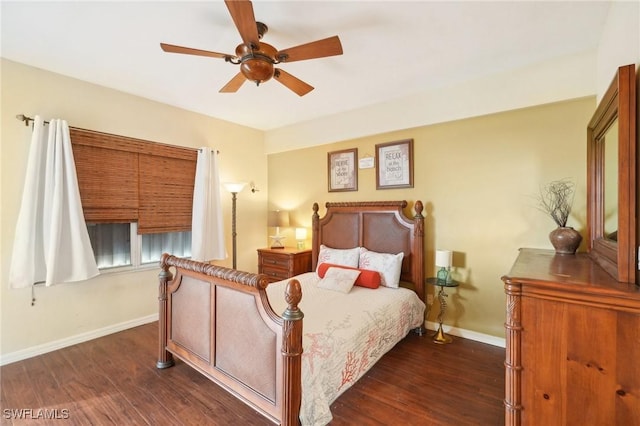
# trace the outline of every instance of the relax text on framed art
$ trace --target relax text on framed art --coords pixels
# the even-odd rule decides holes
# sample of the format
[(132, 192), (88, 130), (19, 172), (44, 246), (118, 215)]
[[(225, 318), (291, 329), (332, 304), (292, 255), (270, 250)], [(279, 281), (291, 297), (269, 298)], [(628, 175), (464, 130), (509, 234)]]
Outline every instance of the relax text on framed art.
[(328, 153), (328, 192), (351, 191), (357, 191), (357, 170), (356, 166), (357, 162), (357, 148), (331, 152)]
[(409, 188), (413, 187), (413, 139), (385, 143), (376, 145), (376, 166), (377, 170), (376, 179), (376, 185), (377, 189), (405, 188)]

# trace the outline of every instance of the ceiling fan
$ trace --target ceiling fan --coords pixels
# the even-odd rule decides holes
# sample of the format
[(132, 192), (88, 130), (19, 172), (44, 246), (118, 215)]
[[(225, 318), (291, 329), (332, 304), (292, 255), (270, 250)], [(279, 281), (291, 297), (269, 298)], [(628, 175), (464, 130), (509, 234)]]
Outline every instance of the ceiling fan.
[(239, 32), (243, 42), (236, 47), (234, 55), (214, 52), (169, 44), (160, 43), (162, 50), (166, 52), (186, 54), (219, 58), (236, 65), (240, 65), (240, 72), (233, 77), (219, 92), (224, 93), (236, 92), (246, 80), (254, 82), (258, 85), (271, 79), (272, 77), (301, 97), (315, 88), (279, 68), (274, 68), (277, 64), (318, 58), (339, 55), (343, 53), (342, 46), (338, 36), (334, 36), (282, 50), (278, 50), (269, 44), (260, 41), (268, 29), (267, 25), (255, 20), (252, 2), (248, 0), (225, 0), (226, 5)]

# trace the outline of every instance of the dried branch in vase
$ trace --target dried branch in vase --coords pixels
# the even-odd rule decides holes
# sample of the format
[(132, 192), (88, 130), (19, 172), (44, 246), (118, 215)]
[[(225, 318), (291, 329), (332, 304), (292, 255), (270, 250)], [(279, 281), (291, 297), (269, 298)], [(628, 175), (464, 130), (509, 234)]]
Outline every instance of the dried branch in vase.
[(571, 180), (565, 179), (553, 181), (540, 188), (540, 193), (538, 197), (539, 209), (548, 214), (559, 227), (566, 227), (569, 215), (571, 211), (574, 197), (575, 184)]

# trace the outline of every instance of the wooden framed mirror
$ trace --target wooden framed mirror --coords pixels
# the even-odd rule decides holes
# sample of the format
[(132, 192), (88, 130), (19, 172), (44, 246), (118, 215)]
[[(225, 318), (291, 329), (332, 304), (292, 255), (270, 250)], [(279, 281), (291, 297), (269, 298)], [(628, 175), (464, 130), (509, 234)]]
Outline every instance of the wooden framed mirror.
[(635, 64), (619, 67), (611, 84), (598, 106), (588, 126), (587, 171), (587, 212), (588, 248), (592, 258), (619, 282), (636, 283), (637, 265), (636, 250), (638, 246), (637, 211), (637, 156), (636, 75)]

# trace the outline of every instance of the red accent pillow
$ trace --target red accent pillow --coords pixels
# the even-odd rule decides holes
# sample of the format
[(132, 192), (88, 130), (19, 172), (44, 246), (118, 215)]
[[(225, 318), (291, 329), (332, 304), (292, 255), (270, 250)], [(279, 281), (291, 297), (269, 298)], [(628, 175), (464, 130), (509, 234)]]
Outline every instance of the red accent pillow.
[(327, 271), (330, 267), (334, 267), (346, 269), (357, 270), (361, 272), (356, 281), (354, 285), (368, 288), (375, 289), (379, 287), (381, 283), (381, 278), (379, 272), (377, 271), (361, 269), (347, 266), (327, 263), (321, 263), (318, 267), (317, 272), (320, 278), (323, 278)]

